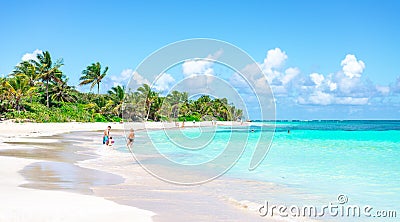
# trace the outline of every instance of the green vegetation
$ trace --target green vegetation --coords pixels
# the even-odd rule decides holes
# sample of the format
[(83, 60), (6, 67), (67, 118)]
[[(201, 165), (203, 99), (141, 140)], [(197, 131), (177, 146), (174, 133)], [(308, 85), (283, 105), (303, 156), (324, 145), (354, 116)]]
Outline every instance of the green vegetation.
[(85, 93), (77, 91), (74, 86), (68, 85), (68, 79), (60, 69), (64, 64), (62, 58), (53, 62), (49, 51), (38, 54), (36, 60), (24, 61), (20, 62), (8, 76), (0, 79), (0, 118), (15, 119), (20, 122), (24, 121), (41, 122), (92, 122), (121, 121), (123, 117), (135, 121), (190, 121), (213, 120), (236, 120), (242, 117), (242, 110), (236, 108), (225, 99), (212, 99), (208, 96), (202, 96), (195, 100), (188, 100), (188, 93), (175, 91), (166, 96), (162, 96), (157, 92), (152, 90), (150, 86), (145, 84), (133, 92), (125, 93), (125, 87), (121, 86), (112, 87), (106, 94), (100, 94), (100, 84), (107, 74), (108, 66), (103, 69), (98, 61), (88, 66), (82, 72), (79, 85), (90, 85), (90, 91), (97, 85), (97, 95), (91, 92)]
[(226, 98), (220, 99), (211, 99), (210, 96), (206, 95), (201, 96), (195, 100), (188, 100), (188, 93), (184, 92), (173, 91), (165, 97), (161, 96), (158, 92), (153, 91), (149, 85), (145, 84), (138, 88), (136, 92), (127, 94), (125, 100), (124, 117), (137, 121), (170, 121), (175, 120), (184, 121), (182, 120), (191, 121), (214, 120), (227, 121), (241, 119), (243, 115), (242, 110), (238, 109), (237, 110), (233, 104), (228, 104), (228, 100)]
[(94, 63), (86, 68), (86, 70), (83, 70), (82, 75), (80, 79), (82, 82), (78, 85), (82, 86), (83, 85), (91, 84), (90, 89), (91, 91), (96, 84), (97, 84), (97, 94), (99, 94), (100, 88), (100, 84), (103, 78), (105, 77), (108, 70), (108, 68), (107, 66), (103, 72), (101, 72), (101, 66), (99, 62), (95, 63)]

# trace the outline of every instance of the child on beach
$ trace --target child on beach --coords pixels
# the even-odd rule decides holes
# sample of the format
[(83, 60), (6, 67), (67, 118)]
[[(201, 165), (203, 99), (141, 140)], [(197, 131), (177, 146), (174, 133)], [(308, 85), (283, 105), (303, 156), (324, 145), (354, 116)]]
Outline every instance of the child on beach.
[(113, 146), (115, 141), (114, 141), (113, 137), (110, 137), (108, 141), (108, 146)]

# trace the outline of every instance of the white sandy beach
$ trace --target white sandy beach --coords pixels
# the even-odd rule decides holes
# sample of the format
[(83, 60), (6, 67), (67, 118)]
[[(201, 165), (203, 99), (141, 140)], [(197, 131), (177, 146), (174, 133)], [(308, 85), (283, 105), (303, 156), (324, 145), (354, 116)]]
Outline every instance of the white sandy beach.
[[(154, 122), (140, 123), (125, 123), (127, 124), (119, 123), (81, 123), (77, 122), (63, 123), (16, 123), (9, 121), (0, 122), (0, 142), (11, 141), (17, 140), (20, 141), (30, 141), (25, 137), (30, 137), (49, 136), (68, 132), (81, 131), (87, 131), (104, 130), (109, 124), (112, 128), (112, 130), (123, 130), (129, 128), (133, 128), (137, 130), (143, 129), (145, 128), (150, 129), (173, 128), (175, 127), (175, 123)], [(189, 127), (194, 126), (211, 126), (211, 122), (204, 122), (198, 123), (186, 122), (185, 126)], [(236, 122), (218, 122), (218, 125), (231, 125), (233, 124), (240, 125), (240, 123)], [(54, 142), (56, 141), (49, 140), (47, 142)], [(47, 141), (40, 141), (45, 142)]]
[[(39, 160), (9, 157), (0, 157), (0, 174), (2, 179), (0, 183), (0, 221), (4, 222), (23, 221), (105, 221), (152, 221), (153, 212), (143, 210), (133, 207), (118, 204), (100, 197), (88, 195), (83, 195), (67, 192), (30, 189), (18, 187), (27, 182), (18, 172), (26, 166)], [(3, 143), (5, 141), (22, 141), (27, 142), (31, 141), (49, 143), (57, 142), (50, 139), (41, 140), (25, 138), (29, 137), (45, 136), (67, 132), (76, 131), (92, 130), (104, 128), (106, 124), (102, 123), (52, 123), (46, 124), (26, 123), (22, 124), (16, 123), (0, 123), (0, 149), (16, 149), (16, 147)], [(122, 124), (110, 124), (116, 129), (122, 129)]]
[(156, 214), (152, 212), (128, 206), (118, 204), (100, 197), (76, 194), (67, 192), (39, 190), (23, 188), (18, 186), (26, 182), (18, 172), (23, 167), (35, 161), (26, 159), (9, 157), (0, 157), (0, 174), (3, 179), (0, 184), (0, 221), (8, 222), (25, 221), (37, 222), (52, 221), (102, 221), (106, 222), (111, 221), (152, 221), (151, 217)]

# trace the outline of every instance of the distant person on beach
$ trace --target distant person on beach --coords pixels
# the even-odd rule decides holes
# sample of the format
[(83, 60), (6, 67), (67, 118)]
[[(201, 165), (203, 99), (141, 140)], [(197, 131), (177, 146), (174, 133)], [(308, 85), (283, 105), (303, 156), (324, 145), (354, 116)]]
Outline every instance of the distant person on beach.
[(130, 132), (127, 139), (128, 139), (127, 146), (129, 147), (133, 144), (135, 136), (134, 131), (131, 127)]
[(185, 120), (185, 118), (182, 123), (182, 126), (180, 127), (184, 128)]
[(108, 144), (110, 134), (111, 126), (108, 126), (107, 129), (104, 130), (103, 137), (103, 144), (109, 145)]
[(113, 146), (115, 141), (114, 141), (113, 137), (110, 137), (108, 142), (108, 146)]
[(194, 119), (193, 122), (193, 127), (195, 125), (196, 121)]

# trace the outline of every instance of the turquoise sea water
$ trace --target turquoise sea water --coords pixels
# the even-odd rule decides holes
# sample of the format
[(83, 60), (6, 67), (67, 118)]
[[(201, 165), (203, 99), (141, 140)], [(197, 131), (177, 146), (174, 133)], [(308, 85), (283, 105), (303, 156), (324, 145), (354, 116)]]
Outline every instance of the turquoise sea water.
[[(399, 209), (400, 203), (400, 121), (308, 121), (306, 122), (275, 122), (276, 126), (274, 138), (268, 154), (262, 163), (253, 172), (248, 169), (258, 137), (263, 125), (270, 126), (271, 122), (254, 122), (250, 128), (235, 127), (232, 131), (230, 127), (204, 128), (187, 128), (183, 130), (169, 131), (168, 135), (162, 130), (149, 132), (150, 136), (161, 153), (172, 160), (184, 164), (197, 164), (202, 163), (222, 153), (227, 140), (233, 141), (243, 139), (243, 133), (249, 135), (245, 151), (237, 163), (224, 176), (256, 181), (273, 182), (291, 190), (290, 194), (278, 193), (271, 192), (266, 196), (277, 195), (277, 199), (282, 199), (281, 195), (286, 195), (284, 199), (296, 205), (302, 195), (306, 198), (312, 197), (318, 203), (326, 203), (330, 201), (335, 201), (335, 197), (340, 194), (345, 194), (352, 204), (368, 205), (383, 209)], [(199, 144), (208, 144), (204, 149), (183, 149), (173, 144), (181, 144), (188, 140), (193, 142), (195, 138), (203, 138), (208, 141), (200, 141)], [(138, 132), (136, 146), (144, 146), (149, 143), (141, 136), (146, 132)], [(247, 195), (243, 193), (244, 198), (251, 199), (256, 202), (262, 202), (262, 199), (257, 200), (257, 195)], [(254, 194), (257, 190), (244, 191)], [(255, 132), (248, 134), (252, 128)], [(290, 196), (296, 194), (295, 200)], [(190, 147), (196, 147), (192, 143)]]

